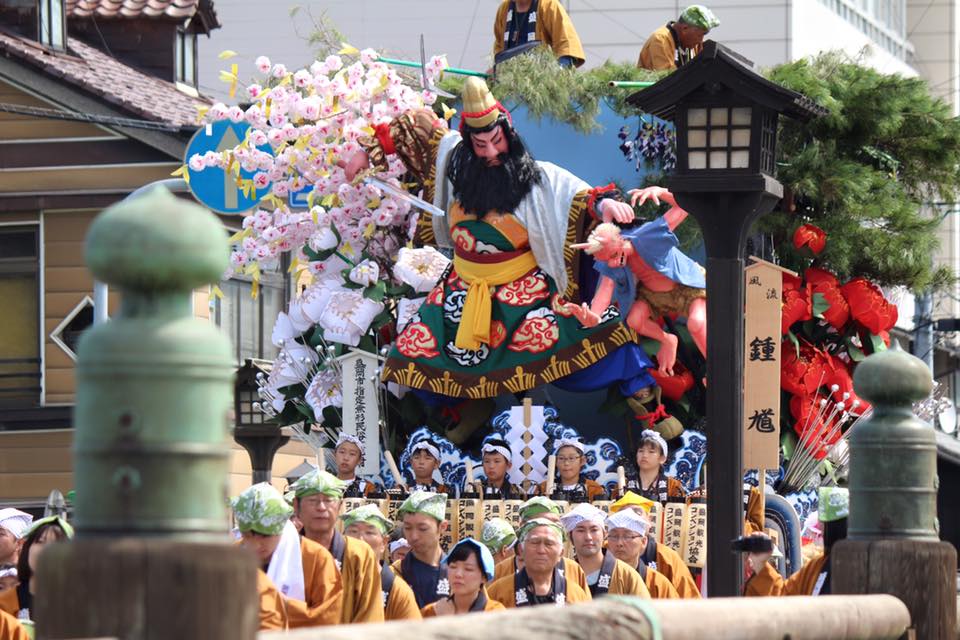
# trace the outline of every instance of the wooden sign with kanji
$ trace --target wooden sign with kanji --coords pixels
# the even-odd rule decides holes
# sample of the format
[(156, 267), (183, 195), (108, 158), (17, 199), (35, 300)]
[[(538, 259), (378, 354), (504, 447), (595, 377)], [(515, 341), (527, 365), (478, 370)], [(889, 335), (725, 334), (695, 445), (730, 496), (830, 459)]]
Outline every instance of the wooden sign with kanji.
[(743, 449), (742, 464), (744, 469), (778, 468), (779, 464), (780, 425), (780, 405), (782, 278), (785, 269), (753, 257), (755, 262), (745, 269), (745, 290), (746, 312), (744, 339), (743, 422)]

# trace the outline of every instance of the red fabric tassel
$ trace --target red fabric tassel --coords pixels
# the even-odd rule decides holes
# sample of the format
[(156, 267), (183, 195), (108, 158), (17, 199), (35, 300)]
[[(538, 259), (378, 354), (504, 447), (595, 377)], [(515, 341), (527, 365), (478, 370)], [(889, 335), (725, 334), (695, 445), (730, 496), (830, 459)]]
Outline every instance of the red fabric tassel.
[(640, 421), (647, 421), (647, 428), (652, 429), (657, 422), (671, 416), (667, 413), (663, 404), (659, 404), (653, 412), (641, 415), (636, 415), (635, 418)]
[(375, 135), (381, 146), (385, 154), (390, 155), (395, 154), (396, 150), (394, 142), (390, 133), (389, 123), (374, 124)]

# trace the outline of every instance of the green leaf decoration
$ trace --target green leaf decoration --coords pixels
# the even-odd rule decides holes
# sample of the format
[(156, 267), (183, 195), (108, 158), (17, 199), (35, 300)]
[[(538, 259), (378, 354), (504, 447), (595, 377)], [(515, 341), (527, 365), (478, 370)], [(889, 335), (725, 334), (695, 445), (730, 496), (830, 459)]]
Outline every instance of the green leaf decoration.
[(824, 294), (820, 293), (814, 293), (812, 300), (812, 313), (815, 318), (823, 318), (823, 314), (830, 309), (830, 304), (826, 299)]

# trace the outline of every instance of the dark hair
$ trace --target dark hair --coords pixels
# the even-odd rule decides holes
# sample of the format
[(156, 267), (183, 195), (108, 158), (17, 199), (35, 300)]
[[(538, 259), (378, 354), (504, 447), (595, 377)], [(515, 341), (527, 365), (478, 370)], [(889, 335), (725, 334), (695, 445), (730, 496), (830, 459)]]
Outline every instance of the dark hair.
[(477, 565), (483, 573), (483, 563), (478, 549), (472, 544), (459, 544), (451, 551), (447, 558), (447, 564), (454, 562), (464, 561), (473, 556), (476, 560)]
[(845, 517), (838, 520), (824, 523), (824, 528), (823, 538), (824, 540), (824, 553), (828, 555), (831, 551), (833, 544), (847, 537), (847, 527), (848, 519)]
[(30, 549), (37, 540), (41, 539), (48, 530), (54, 531), (54, 536), (55, 540), (64, 540), (68, 537), (66, 533), (59, 523), (52, 521), (39, 526), (28, 534), (25, 538), (20, 553), (17, 566), (18, 578), (22, 585), (28, 584), (33, 575), (32, 571), (29, 565), (29, 555)]
[(503, 447), (508, 449), (511, 449), (510, 445), (504, 440), (499, 438), (492, 438), (492, 437), (484, 440), (482, 444), (483, 446), (488, 445)]
[[(463, 142), (457, 145), (451, 153), (447, 174), (453, 186), (453, 194), (468, 215), (482, 216), (490, 211), (513, 213), (521, 202), (542, 179), (539, 168), (520, 137), (505, 116), (501, 115), (493, 124), (481, 129), (474, 129), (466, 125), (463, 130)], [(474, 152), (471, 134), (490, 131), (500, 126), (508, 143), (508, 151), (500, 155), (500, 165), (490, 166)]]

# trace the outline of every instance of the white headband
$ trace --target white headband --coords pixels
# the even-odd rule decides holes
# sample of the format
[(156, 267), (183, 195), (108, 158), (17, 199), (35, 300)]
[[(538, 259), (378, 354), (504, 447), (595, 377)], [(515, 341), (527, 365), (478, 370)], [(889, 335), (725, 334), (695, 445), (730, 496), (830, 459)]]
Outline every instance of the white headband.
[(431, 454), (438, 462), (441, 460), (441, 455), (438, 448), (426, 440), (421, 440), (411, 446), (411, 456), (418, 451), (424, 450)]
[(606, 514), (598, 508), (588, 503), (580, 503), (569, 512), (561, 517), (561, 524), (568, 533), (574, 530), (579, 523), (588, 522), (596, 523), (603, 528)]
[(481, 451), (481, 455), (488, 453), (499, 453), (504, 456), (508, 463), (512, 463), (512, 453), (510, 449), (501, 445), (489, 443), (483, 443)]
[(410, 546), (408, 542), (405, 538), (401, 538), (397, 540), (392, 542), (391, 542), (389, 546), (389, 550), (391, 554), (397, 550), (405, 547), (409, 548)]
[(0, 570), (0, 579), (8, 577), (14, 577), (14, 578), (18, 577), (18, 572), (16, 566), (12, 566), (5, 569)]
[(622, 528), (630, 530), (642, 536), (646, 534), (649, 525), (646, 519), (638, 514), (632, 509), (624, 509), (607, 517), (606, 522), (607, 530), (610, 531), (617, 528)]
[(364, 447), (362, 442), (354, 435), (345, 433), (341, 431), (336, 442), (334, 449), (339, 449), (342, 444), (349, 443), (353, 444), (359, 447), (361, 459), (364, 457)]
[(573, 439), (563, 438), (555, 442), (554, 454), (556, 454), (562, 447), (569, 446), (575, 448), (582, 454), (585, 452), (584, 446), (579, 440)]
[(646, 429), (641, 434), (641, 445), (646, 441), (651, 440), (658, 444), (664, 456), (668, 456), (668, 447), (664, 438), (658, 433), (650, 429)]
[(0, 510), (0, 526), (8, 530), (18, 539), (23, 538), (33, 521), (33, 516), (29, 514), (14, 508), (5, 508)]

